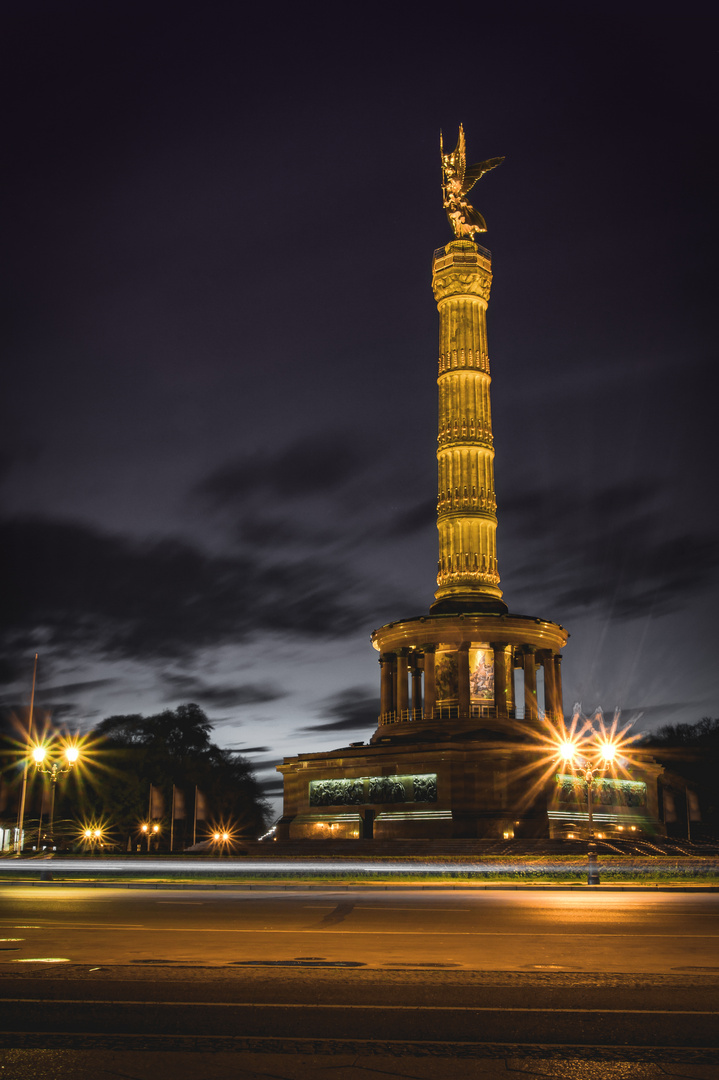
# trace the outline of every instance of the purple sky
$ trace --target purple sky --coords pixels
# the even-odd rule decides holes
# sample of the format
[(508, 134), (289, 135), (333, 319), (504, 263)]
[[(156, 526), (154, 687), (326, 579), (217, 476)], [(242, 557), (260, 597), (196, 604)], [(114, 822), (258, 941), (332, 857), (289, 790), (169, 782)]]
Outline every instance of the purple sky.
[(368, 634), (383, 622), (426, 612), (435, 588), (437, 314), (430, 286), (432, 251), (450, 239), (439, 187), (439, 129), (452, 141), (462, 120), (471, 161), (504, 154), (507, 161), (476, 186), (474, 203), (488, 221), (495, 279), (488, 317), (495, 439), (499, 569), (509, 610), (559, 621), (572, 632), (564, 663), (565, 705), (621, 707), (644, 728), (717, 714), (717, 447), (714, 391), (714, 258), (716, 47), (702, 4), (456, 4), (430, 23), (412, 5), (266, 7), (248, 17), (246, 4), (28, 2), (5, 11), (2, 49), (5, 167), (3, 200), (5, 405), (0, 441), (4, 590), (2, 702), (28, 702), (34, 651), (40, 652), (38, 702), (74, 728), (120, 712), (148, 712), (196, 700), (215, 723), (218, 743), (248, 749), (269, 784), (281, 756), (370, 737), (378, 706), (378, 667)]

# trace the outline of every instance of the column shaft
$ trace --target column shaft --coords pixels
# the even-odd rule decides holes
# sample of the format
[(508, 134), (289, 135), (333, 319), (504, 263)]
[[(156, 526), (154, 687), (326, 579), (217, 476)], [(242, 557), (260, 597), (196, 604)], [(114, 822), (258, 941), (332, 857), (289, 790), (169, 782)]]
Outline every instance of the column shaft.
[(526, 646), (523, 658), (525, 707), (524, 712), (525, 721), (532, 722), (538, 720), (535, 649)]
[(398, 714), (398, 719), (401, 719), (400, 714), (408, 709), (408, 658), (406, 649), (401, 649), (397, 656), (397, 693), (396, 706)]
[(438, 459), (438, 514), (439, 552), (436, 603), (471, 599), (488, 605), (488, 610), (507, 611), (501, 600), (496, 552), (496, 510), (489, 365), (487, 353), (486, 314), (492, 279), (490, 253), (465, 240), (451, 242), (440, 252), (436, 252), (433, 267), (433, 291), (438, 305), (440, 347), (438, 389), (439, 402)]
[(545, 718), (551, 721), (555, 721), (557, 717), (556, 695), (554, 658), (551, 652), (543, 653), (542, 662), (544, 678)]
[(436, 696), (435, 671), (435, 653), (434, 646), (425, 649), (424, 654), (424, 719), (433, 719)]
[(495, 710), (497, 718), (507, 718), (513, 696), (510, 692), (510, 681), (512, 677), (511, 658), (511, 646), (505, 643), (493, 643), (494, 657), (494, 688)]
[(563, 705), (562, 677), (561, 670), (561, 664), (562, 658), (561, 654), (556, 654), (554, 658), (554, 675), (555, 697), (556, 711), (557, 719), (563, 719), (564, 714)]
[(412, 677), (412, 715), (413, 719), (418, 718), (422, 715), (422, 667), (421, 669), (419, 658), (415, 655), (411, 671)]
[(380, 705), (380, 714), (384, 715), (393, 711), (393, 664), (394, 658), (392, 654), (382, 654), (379, 661), (381, 670)]

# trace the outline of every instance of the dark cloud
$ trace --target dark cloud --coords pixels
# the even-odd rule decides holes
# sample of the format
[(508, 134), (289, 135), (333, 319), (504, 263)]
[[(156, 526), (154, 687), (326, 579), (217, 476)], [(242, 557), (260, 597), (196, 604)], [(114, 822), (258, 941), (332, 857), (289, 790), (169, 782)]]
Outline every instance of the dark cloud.
[(245, 640), (249, 635), (268, 630), (325, 638), (350, 632), (369, 617), (367, 590), (360, 592), (348, 571), (325, 560), (308, 558), (291, 564), (263, 565), (246, 556), (214, 556), (183, 540), (169, 538), (139, 542), (81, 524), (38, 518), (18, 518), (0, 523), (0, 557), (10, 585), (4, 596), (2, 629), (7, 646), (29, 650), (36, 637), (71, 651), (85, 648), (114, 658), (184, 657), (205, 646)]
[(300, 729), (301, 732), (321, 732), (364, 731), (371, 734), (377, 726), (379, 703), (377, 697), (367, 693), (365, 687), (354, 687), (326, 699), (317, 714), (326, 719), (321, 723), (307, 726)]
[(251, 514), (240, 511), (238, 515), (237, 536), (241, 544), (258, 549), (296, 547), (301, 544), (318, 543), (327, 537), (318, 535), (315, 530), (309, 530), (298, 521), (288, 516), (280, 517), (276, 515)]
[[(104, 678), (57, 684), (46, 686), (42, 684), (43, 666), (38, 665), (38, 679), (34, 700), (35, 716), (45, 715), (55, 721), (77, 716), (80, 712), (85, 719), (91, 715), (100, 715), (101, 708), (89, 709), (87, 704), (79, 705), (77, 701), (66, 700), (66, 695), (84, 695), (114, 684), (116, 680), (112, 678)], [(3, 711), (24, 714), (29, 706), (29, 701), (31, 672), (24, 670), (24, 666), (21, 675), (29, 677), (23, 703), (17, 700), (6, 700), (0, 703), (0, 707)], [(21, 679), (15, 679), (16, 688)], [(13, 669), (20, 675), (19, 669)]]
[(588, 526), (601, 526), (612, 520), (625, 522), (655, 503), (660, 494), (657, 483), (648, 481), (632, 481), (597, 489), (544, 486), (540, 489), (502, 496), (499, 512), (503, 526), (508, 527), (527, 540), (555, 539), (559, 532), (571, 542), (575, 531), (586, 530)]
[(407, 536), (425, 528), (433, 526), (436, 520), (436, 503), (430, 499), (424, 499), (415, 505), (397, 515), (386, 529), (386, 536), (399, 538)]
[(354, 448), (346, 436), (328, 432), (302, 439), (283, 449), (273, 456), (266, 454), (228, 464), (213, 472), (195, 487), (194, 493), (216, 507), (235, 506), (250, 493), (259, 489), (265, 489), (271, 494), (285, 499), (331, 492), (364, 468)]
[(17, 660), (13, 657), (0, 657), (0, 685), (14, 685), (26, 678), (31, 679), (31, 667), (29, 670), (26, 662)]
[(248, 747), (223, 747), (223, 749), (229, 752), (245, 755), (270, 752), (271, 748), (267, 746), (252, 746)]
[(39, 687), (37, 693), (37, 700), (41, 702), (52, 695), (63, 694), (77, 694), (114, 684), (115, 680), (111, 678), (101, 678), (99, 679), (87, 680), (61, 684), (44, 687)]
[(719, 537), (712, 532), (681, 531), (681, 518), (678, 522), (666, 511), (667, 495), (659, 484), (635, 483), (607, 487), (569, 499), (565, 491), (534, 492), (503, 502), (501, 520), (511, 534), (507, 544), (522, 549), (526, 561), (511, 570), (511, 581), (529, 597), (549, 597), (556, 610), (574, 612), (586, 609), (608, 612), (617, 619), (631, 619), (650, 613), (657, 615), (673, 612), (709, 587), (719, 567)]
[(7, 450), (0, 448), (0, 482), (2, 482), (9, 473), (13, 464), (13, 458)]
[(685, 701), (680, 703), (674, 702), (655, 704), (649, 704), (641, 706), (626, 706), (621, 708), (620, 723), (624, 724), (630, 721), (638, 727), (643, 729), (646, 721), (653, 725), (659, 722), (664, 722), (673, 717), (686, 714), (687, 708), (692, 706), (692, 701)]
[(259, 785), (264, 795), (269, 796), (281, 795), (283, 792), (283, 781), (280, 779), (277, 780), (273, 779), (272, 780), (260, 781)]
[(252, 684), (229, 685), (225, 684), (211, 685), (198, 678), (181, 674), (165, 673), (162, 678), (165, 686), (184, 700), (196, 701), (209, 707), (228, 708), (257, 704), (277, 700), (286, 694), (278, 687), (263, 686)]

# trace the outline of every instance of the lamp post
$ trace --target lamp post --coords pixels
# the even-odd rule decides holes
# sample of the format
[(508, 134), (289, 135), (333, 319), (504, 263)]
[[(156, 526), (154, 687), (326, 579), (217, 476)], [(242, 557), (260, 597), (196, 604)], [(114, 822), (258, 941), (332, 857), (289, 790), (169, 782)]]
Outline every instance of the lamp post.
[(159, 839), (160, 825), (157, 823), (146, 822), (141, 824), (140, 830), (142, 835), (146, 837), (147, 841), (147, 852), (150, 853), (151, 847), (151, 842), (152, 838)]
[(215, 850), (219, 850), (221, 854), (229, 849), (232, 840), (232, 836), (231, 832), (223, 828), (212, 831), (211, 840)]
[(84, 828), (81, 835), (83, 843), (93, 851), (98, 846), (104, 846), (104, 831), (102, 827), (91, 825)]
[(588, 841), (588, 874), (587, 881), (589, 885), (599, 885), (600, 881), (597, 860), (593, 818), (593, 784), (596, 779), (604, 775), (616, 759), (618, 747), (612, 740), (598, 738), (595, 734), (591, 739), (581, 742), (567, 740), (560, 745), (559, 754), (566, 767), (571, 769), (574, 776), (585, 781), (587, 788)]
[[(51, 842), (53, 838), (54, 808), (56, 785), (59, 777), (71, 771), (76, 765), (80, 755), (78, 747), (73, 744), (66, 745), (62, 755), (50, 757), (49, 747), (45, 744), (39, 744), (34, 747), (32, 756), (36, 772), (49, 776), (51, 784), (51, 792), (49, 822), (48, 829)], [(41, 802), (38, 832), (38, 850), (39, 850), (42, 816), (42, 802)]]

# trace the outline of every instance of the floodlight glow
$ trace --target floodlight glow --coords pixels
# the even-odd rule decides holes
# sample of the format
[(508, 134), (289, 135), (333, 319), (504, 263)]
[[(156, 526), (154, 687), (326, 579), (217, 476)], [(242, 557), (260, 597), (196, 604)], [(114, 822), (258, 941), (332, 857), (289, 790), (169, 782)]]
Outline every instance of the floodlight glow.
[(79, 754), (79, 749), (75, 746), (68, 746), (65, 751), (65, 755), (67, 759), (70, 764), (74, 764), (78, 760)]
[(37, 765), (38, 764), (42, 763), (45, 758), (46, 754), (46, 747), (38, 745), (34, 748), (33, 753), (33, 758)]
[(603, 760), (608, 763), (613, 762), (617, 754), (617, 748), (615, 744), (607, 742), (602, 744), (600, 748), (600, 753)]

